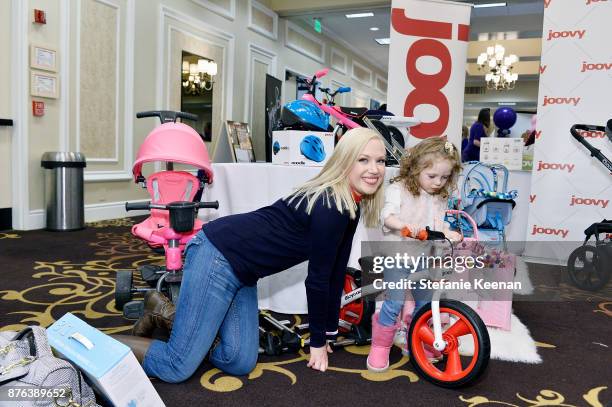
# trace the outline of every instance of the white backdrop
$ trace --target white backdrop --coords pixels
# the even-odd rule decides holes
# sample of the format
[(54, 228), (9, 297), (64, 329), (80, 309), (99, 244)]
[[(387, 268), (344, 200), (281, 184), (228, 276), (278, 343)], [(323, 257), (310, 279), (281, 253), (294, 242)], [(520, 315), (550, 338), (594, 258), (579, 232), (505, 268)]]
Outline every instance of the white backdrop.
[(467, 42), (469, 38), (470, 4), (435, 0), (393, 0), (391, 17), (388, 88), (388, 109), (396, 114), (419, 119), (423, 123), (410, 129), (411, 137), (408, 145), (414, 145), (422, 138), (445, 135), (458, 147), (461, 143), (461, 129), (463, 117), (464, 91), (467, 53)]
[[(537, 137), (535, 148), (527, 241), (576, 242), (584, 239), (584, 229), (592, 223), (612, 216), (612, 179), (601, 163), (590, 157), (588, 150), (571, 137), (569, 130), (573, 123), (603, 125), (612, 117), (612, 106), (610, 95), (612, 88), (612, 57), (610, 41), (612, 37), (612, 3), (578, 0), (548, 0), (545, 4), (537, 120)], [(588, 141), (609, 157), (612, 152), (612, 145), (601, 132), (584, 134)], [(569, 252), (551, 254), (531, 253), (527, 249), (526, 254), (536, 257), (567, 259)]]

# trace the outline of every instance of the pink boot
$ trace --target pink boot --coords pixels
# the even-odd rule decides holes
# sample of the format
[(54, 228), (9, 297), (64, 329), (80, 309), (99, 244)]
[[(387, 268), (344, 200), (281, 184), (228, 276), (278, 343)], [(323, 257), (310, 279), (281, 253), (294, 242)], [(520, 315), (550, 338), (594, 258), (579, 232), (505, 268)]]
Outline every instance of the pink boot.
[(378, 318), (380, 314), (374, 313), (372, 320), (372, 340), (370, 352), (367, 359), (367, 366), (368, 370), (382, 373), (389, 369), (389, 355), (390, 351), (396, 331), (400, 328), (399, 322), (392, 326), (384, 326), (380, 324)]

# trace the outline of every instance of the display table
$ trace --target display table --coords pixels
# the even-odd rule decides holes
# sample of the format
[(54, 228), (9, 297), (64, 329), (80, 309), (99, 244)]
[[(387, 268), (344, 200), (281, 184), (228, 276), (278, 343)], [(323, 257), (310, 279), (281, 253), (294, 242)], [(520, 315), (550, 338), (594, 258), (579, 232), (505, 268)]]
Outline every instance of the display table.
[[(213, 164), (214, 182), (206, 190), (202, 199), (206, 201), (219, 200), (219, 210), (200, 210), (200, 218), (205, 222), (223, 216), (251, 211), (269, 205), (280, 198), (289, 194), (297, 187), (318, 174), (322, 167), (297, 167), (276, 165), (267, 163), (220, 163)], [(258, 284), (259, 308), (289, 314), (307, 314), (307, 304), (304, 283), (307, 270), (307, 261), (288, 270), (260, 280)], [(506, 237), (510, 241), (525, 242), (529, 202), (530, 173), (519, 171), (510, 171), (509, 189), (518, 189), (519, 195), (511, 224)], [(383, 231), (379, 228), (365, 228), (360, 222), (355, 233), (351, 254), (348, 265), (357, 268), (361, 250), (361, 242), (381, 240)], [(386, 168), (385, 181), (397, 174), (398, 168)]]

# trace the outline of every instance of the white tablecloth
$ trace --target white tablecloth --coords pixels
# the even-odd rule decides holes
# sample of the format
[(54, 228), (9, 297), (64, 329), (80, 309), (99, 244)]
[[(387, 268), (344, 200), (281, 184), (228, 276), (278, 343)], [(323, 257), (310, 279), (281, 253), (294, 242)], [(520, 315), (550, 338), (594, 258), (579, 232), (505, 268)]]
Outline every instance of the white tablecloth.
[[(203, 197), (204, 201), (219, 200), (219, 210), (200, 210), (200, 218), (205, 221), (232, 214), (248, 212), (269, 205), (278, 199), (289, 194), (298, 186), (317, 175), (322, 167), (294, 167), (277, 165), (266, 163), (213, 163), (214, 175), (214, 183), (207, 188)], [(307, 314), (307, 304), (304, 284), (307, 268), (307, 261), (286, 271), (260, 280), (258, 284), (259, 307), (283, 313)], [(530, 173), (515, 171), (510, 172), (509, 189), (519, 189), (519, 196), (507, 236), (508, 240), (525, 241), (529, 201)], [(378, 229), (364, 228), (360, 222), (355, 234), (351, 255), (348, 266), (357, 267), (361, 251), (361, 241), (374, 241), (382, 239), (382, 231)], [(396, 168), (387, 168), (386, 180), (398, 173)]]

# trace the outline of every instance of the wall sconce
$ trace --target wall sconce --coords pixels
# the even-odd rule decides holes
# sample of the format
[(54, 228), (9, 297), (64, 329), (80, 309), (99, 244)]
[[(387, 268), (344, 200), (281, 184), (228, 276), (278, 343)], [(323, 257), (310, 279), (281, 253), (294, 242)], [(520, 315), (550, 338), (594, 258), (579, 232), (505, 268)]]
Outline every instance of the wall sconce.
[(203, 58), (199, 58), (197, 63), (191, 63), (187, 60), (182, 60), (182, 85), (185, 92), (189, 94), (199, 95), (212, 89), (214, 82), (214, 77), (217, 73), (217, 65), (214, 61)]

